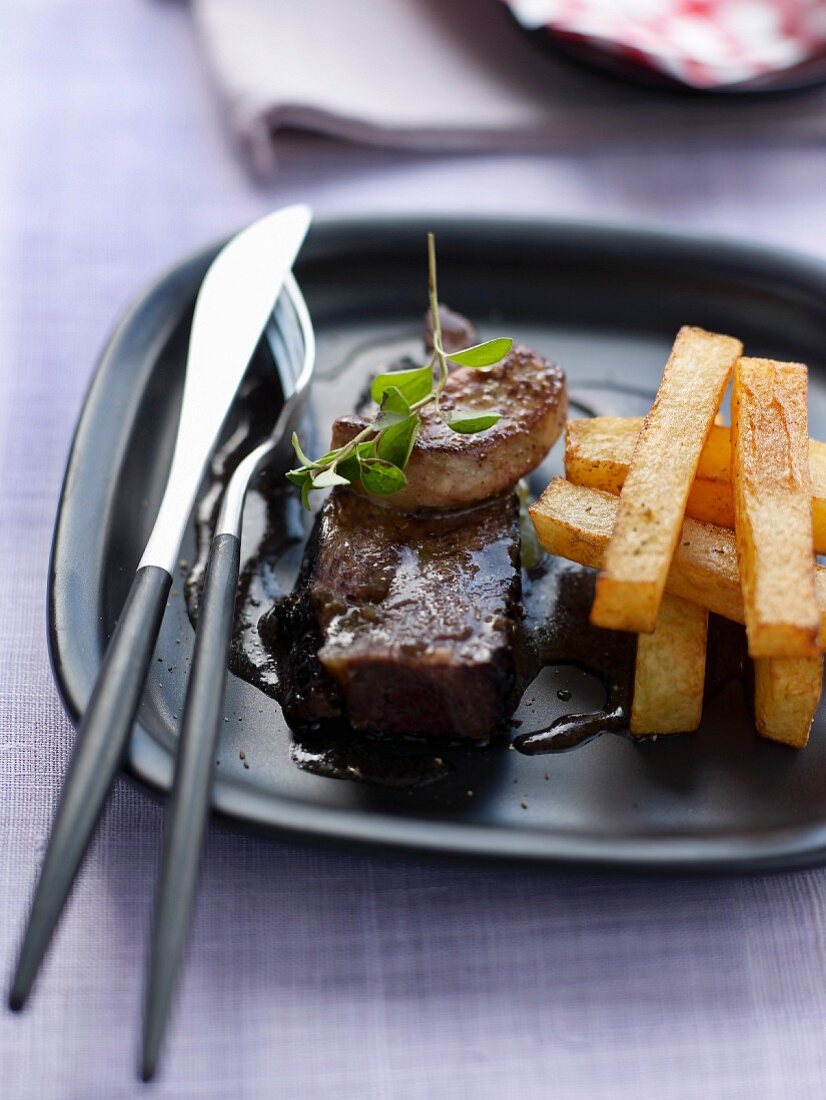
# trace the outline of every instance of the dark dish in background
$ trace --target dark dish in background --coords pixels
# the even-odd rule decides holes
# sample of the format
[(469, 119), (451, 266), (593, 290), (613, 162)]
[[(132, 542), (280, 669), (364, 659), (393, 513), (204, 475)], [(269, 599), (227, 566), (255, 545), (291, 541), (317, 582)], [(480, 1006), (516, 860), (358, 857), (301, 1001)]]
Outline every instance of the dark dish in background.
[(569, 3), (564, 0), (506, 0), (518, 25), (544, 43), (589, 68), (648, 87), (731, 96), (801, 90), (826, 81), (826, 36), (818, 4), (801, 0), (756, 0), (746, 6), (736, 0), (709, 0), (700, 4), (679, 0), (665, 0), (653, 5), (606, 4), (597, 0)]

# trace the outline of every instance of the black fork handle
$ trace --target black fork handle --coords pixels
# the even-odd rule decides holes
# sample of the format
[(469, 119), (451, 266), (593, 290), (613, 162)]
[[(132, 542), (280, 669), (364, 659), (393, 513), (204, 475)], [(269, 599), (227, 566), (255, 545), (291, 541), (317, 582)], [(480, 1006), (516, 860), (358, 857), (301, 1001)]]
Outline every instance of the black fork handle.
[(31, 911), (10, 994), (11, 1007), (20, 1009), (27, 999), (77, 871), (124, 756), (126, 746), (134, 722), (172, 581), (170, 573), (157, 566), (144, 566), (136, 572), (123, 610), (108, 646), (93, 693), (79, 727), (77, 738), (34, 896)]
[(145, 1080), (154, 1076), (177, 973), (189, 925), (214, 773), (214, 760), (224, 701), (227, 663), (240, 563), (240, 541), (234, 534), (224, 533), (213, 538), (203, 590), (183, 718), (156, 903), (146, 991), (141, 1072)]

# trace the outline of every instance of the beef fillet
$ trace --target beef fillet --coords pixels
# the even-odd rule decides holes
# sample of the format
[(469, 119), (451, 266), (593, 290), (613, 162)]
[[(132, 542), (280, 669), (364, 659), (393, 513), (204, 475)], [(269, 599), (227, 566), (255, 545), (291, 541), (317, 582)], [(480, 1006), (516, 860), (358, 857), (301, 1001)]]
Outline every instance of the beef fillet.
[(308, 547), (296, 591), (270, 613), (261, 629), (275, 635), (283, 709), (290, 723), (300, 729), (327, 719), (345, 718), (357, 730), (391, 734), (487, 739), (503, 727), (515, 707), (514, 634), (521, 611), (518, 504), (513, 492), (461, 512), (409, 514), (380, 506), (349, 490), (335, 489), (325, 503)]

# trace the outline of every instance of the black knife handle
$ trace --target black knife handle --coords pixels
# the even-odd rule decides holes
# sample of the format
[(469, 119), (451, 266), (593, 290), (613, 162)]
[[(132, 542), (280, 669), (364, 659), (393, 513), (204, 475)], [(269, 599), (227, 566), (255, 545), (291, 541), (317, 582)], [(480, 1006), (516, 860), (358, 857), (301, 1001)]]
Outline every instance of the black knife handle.
[(214, 773), (214, 760), (224, 703), (227, 664), (240, 562), (240, 541), (235, 535), (224, 533), (213, 538), (202, 595), (182, 725), (155, 910), (145, 1003), (141, 1074), (146, 1080), (154, 1075), (179, 963), (189, 926)]
[(11, 1007), (21, 1008), (28, 996), (73, 881), (122, 760), (141, 697), (172, 581), (170, 574), (158, 566), (145, 566), (137, 571), (103, 661), (93, 693), (79, 727), (75, 745), (34, 896), (31, 911), (10, 994)]

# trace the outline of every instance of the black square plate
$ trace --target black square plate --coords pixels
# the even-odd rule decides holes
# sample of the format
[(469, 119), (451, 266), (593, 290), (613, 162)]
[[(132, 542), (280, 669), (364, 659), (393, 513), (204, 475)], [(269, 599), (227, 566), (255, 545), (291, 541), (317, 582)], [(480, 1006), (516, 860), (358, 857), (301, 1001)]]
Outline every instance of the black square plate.
[[(757, 740), (736, 686), (711, 701), (699, 733), (641, 745), (608, 735), (567, 754), (532, 759), (502, 747), (452, 752), (450, 776), (422, 787), (391, 789), (310, 774), (293, 762), (290, 733), (275, 702), (249, 683), (230, 675), (213, 800), (216, 812), (259, 827), (302, 835), (450, 853), (667, 870), (761, 870), (816, 863), (826, 857), (826, 716), (820, 708), (807, 750), (798, 752)], [(548, 222), (437, 218), (327, 221), (313, 227), (297, 269), (320, 339), (315, 405), (321, 421), (353, 400), (355, 371), (369, 371), (388, 347), (409, 348), (425, 304), (425, 232), (433, 227), (439, 242), (441, 291), (446, 301), (479, 321), (483, 336), (504, 333), (534, 345), (565, 368), (574, 409), (637, 415), (648, 407), (674, 334), (684, 322), (738, 335), (752, 355), (799, 360), (809, 364), (811, 434), (826, 436), (826, 266), (803, 257), (726, 242), (632, 230)], [(177, 265), (143, 294), (121, 322), (102, 357), (76, 430), (57, 520), (50, 577), (49, 632), (55, 676), (72, 718), (85, 707), (108, 636), (147, 537), (167, 473), (178, 413), (189, 321), (198, 284), (216, 249), (211, 248)], [(129, 772), (155, 791), (168, 791), (192, 632), (180, 586), (176, 583), (126, 763)], [(574, 705), (593, 705), (594, 681), (572, 669), (559, 671), (552, 687), (572, 692)], [(560, 467), (559, 444), (540, 473), (545, 479)], [(572, 707), (557, 701), (554, 689), (543, 718)], [(181, 556), (192, 560), (195, 538), (190, 532)], [(248, 508), (262, 507), (254, 494)]]

